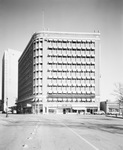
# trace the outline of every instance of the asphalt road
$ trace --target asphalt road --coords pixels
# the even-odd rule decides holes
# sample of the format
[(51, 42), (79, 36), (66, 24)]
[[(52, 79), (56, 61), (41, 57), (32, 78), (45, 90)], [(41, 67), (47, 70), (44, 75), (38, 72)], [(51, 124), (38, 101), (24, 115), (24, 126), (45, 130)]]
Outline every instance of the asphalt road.
[(16, 115), (10, 114), (8, 118), (5, 117), (5, 114), (0, 114), (0, 150), (56, 150), (123, 150), (123, 119), (114, 118), (102, 116), (86, 115), (69, 114), (65, 115)]

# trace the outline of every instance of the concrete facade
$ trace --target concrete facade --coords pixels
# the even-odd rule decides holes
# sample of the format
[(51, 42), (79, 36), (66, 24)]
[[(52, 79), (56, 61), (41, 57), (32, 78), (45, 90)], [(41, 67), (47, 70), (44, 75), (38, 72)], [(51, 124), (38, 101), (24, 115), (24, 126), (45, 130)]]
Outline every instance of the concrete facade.
[(1, 112), (3, 107), (1, 106), (3, 106), (2, 101), (1, 99), (0, 102), (0, 110)]
[(15, 105), (16, 101), (18, 97), (18, 60), (21, 54), (21, 52), (19, 51), (14, 50), (10, 49), (9, 49), (5, 51), (3, 56), (2, 63), (2, 99), (3, 107), (3, 111), (6, 112), (6, 105), (8, 105), (8, 107), (16, 106)]
[(17, 103), (19, 112), (27, 112), (25, 111), (36, 113), (47, 113), (51, 112), (58, 113), (74, 112), (79, 111), (84, 112), (84, 113), (88, 111), (92, 113), (100, 108), (100, 68), (99, 64), (100, 58), (99, 59), (100, 49), (100, 33), (75, 33), (63, 32), (41, 31), (43, 32), (38, 32), (33, 35), (24, 51), (19, 60), (19, 68), (18, 101)]

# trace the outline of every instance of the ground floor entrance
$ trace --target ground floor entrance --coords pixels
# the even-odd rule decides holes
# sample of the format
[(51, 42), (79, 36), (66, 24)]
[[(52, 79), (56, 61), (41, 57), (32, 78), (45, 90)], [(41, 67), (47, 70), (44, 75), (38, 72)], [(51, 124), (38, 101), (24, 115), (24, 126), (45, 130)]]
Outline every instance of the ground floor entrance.
[(19, 105), (18, 110), (19, 113), (25, 113), (40, 114), (52, 114), (50, 113), (57, 114), (66, 114), (70, 113), (85, 114), (94, 114), (98, 109), (99, 111), (99, 109), (98, 105), (94, 105), (90, 104), (92, 105), (86, 104), (84, 102), (84, 106), (82, 103), (78, 104), (70, 103), (63, 103), (65, 104), (59, 103), (47, 103), (37, 102), (33, 102), (30, 104)]

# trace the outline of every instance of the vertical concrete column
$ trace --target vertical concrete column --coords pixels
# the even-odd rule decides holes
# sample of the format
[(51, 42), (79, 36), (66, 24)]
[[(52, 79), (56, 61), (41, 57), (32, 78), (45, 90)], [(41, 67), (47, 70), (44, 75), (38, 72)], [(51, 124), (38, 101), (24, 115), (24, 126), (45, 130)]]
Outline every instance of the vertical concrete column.
[(42, 86), (42, 90), (43, 104), (43, 115), (45, 112), (45, 105), (47, 101), (46, 97), (47, 95), (47, 42), (44, 36), (43, 41), (43, 66), (42, 67), (43, 71), (42, 78), (43, 76)]
[(35, 103), (35, 115), (36, 113), (36, 101)]
[(96, 99), (95, 97), (98, 109), (99, 112), (100, 108), (100, 96), (96, 96)]
[(49, 107), (47, 105), (47, 115), (49, 112)]
[(95, 97), (97, 105), (98, 105), (98, 111), (100, 108), (100, 41), (99, 37), (95, 37), (97, 38), (95, 41), (95, 96), (97, 97)]
[(38, 115), (40, 112), (39, 108), (40, 110), (39, 102), (38, 100)]
[(87, 108), (85, 108), (85, 115), (87, 112)]

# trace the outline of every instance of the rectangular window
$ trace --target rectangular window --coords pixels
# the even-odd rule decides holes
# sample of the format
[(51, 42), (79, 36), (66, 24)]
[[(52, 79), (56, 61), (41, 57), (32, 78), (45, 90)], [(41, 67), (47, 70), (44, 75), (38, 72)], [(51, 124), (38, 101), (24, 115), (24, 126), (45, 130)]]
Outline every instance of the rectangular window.
[(90, 81), (92, 85), (95, 84), (95, 80), (93, 79)]
[(36, 51), (35, 49), (33, 54), (34, 54), (35, 57), (36, 55)]
[(86, 62), (90, 62), (90, 58), (86, 58)]
[(95, 55), (95, 51), (93, 51), (95, 50), (91, 51), (91, 55), (94, 56)]
[(36, 69), (38, 72), (39, 68), (39, 64), (36, 65)]
[(39, 63), (39, 57), (36, 57), (36, 63)]
[(57, 44), (60, 49), (62, 46), (62, 42), (59, 41)]
[(48, 52), (49, 55), (52, 55), (52, 49), (49, 49)]
[(95, 65), (91, 65), (90, 67), (92, 71), (93, 70), (95, 69)]
[(42, 48), (43, 46), (43, 42), (41, 40), (39, 43), (39, 47)]
[(34, 49), (36, 49), (36, 43), (33, 44)]
[(90, 58), (91, 62), (94, 63), (95, 62), (95, 58)]
[(39, 72), (37, 70), (36, 74), (36, 78), (40, 77), (39, 76)]
[(39, 56), (39, 49), (37, 49), (36, 52), (36, 56)]

